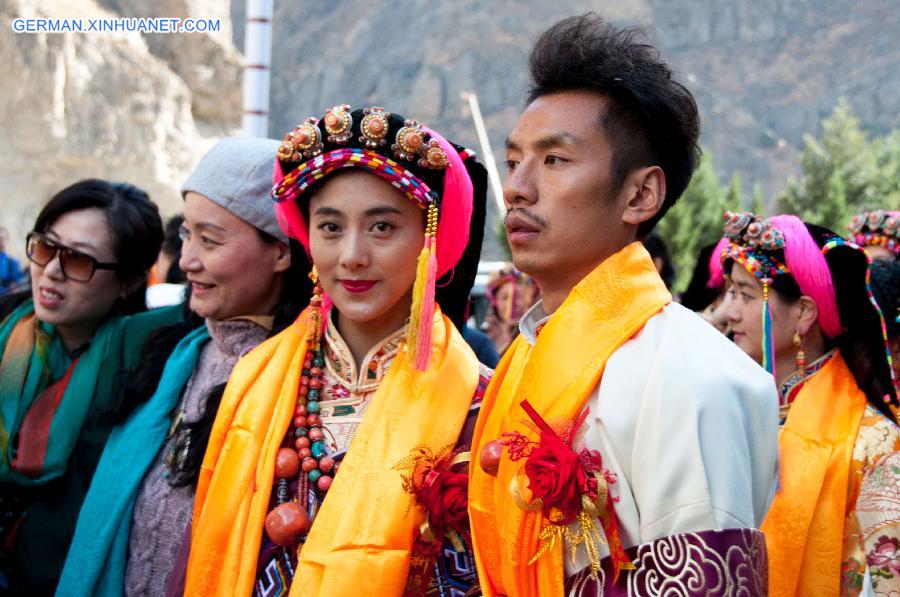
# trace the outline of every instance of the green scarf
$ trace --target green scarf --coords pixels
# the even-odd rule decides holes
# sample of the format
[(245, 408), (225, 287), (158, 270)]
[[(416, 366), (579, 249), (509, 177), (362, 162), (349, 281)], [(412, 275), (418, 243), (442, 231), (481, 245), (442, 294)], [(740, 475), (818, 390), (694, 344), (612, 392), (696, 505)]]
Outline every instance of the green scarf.
[(132, 364), (146, 335), (157, 326), (178, 319), (180, 311), (168, 309), (127, 317), (114, 315), (106, 319), (95, 332), (87, 348), (73, 359), (66, 352), (54, 327), (37, 319), (32, 301), (28, 300), (10, 314), (0, 325), (0, 451), (0, 481), (29, 486), (41, 485), (64, 474), (83, 425), (92, 409), (104, 407), (112, 392), (113, 378), (117, 371)]

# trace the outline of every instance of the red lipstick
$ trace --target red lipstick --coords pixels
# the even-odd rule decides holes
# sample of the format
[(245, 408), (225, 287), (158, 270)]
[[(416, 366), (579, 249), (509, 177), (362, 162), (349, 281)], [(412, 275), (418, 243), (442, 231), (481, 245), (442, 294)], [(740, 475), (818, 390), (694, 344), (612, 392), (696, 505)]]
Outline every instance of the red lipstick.
[(373, 280), (340, 280), (339, 282), (346, 291), (353, 293), (362, 293), (367, 291), (373, 287), (377, 282)]

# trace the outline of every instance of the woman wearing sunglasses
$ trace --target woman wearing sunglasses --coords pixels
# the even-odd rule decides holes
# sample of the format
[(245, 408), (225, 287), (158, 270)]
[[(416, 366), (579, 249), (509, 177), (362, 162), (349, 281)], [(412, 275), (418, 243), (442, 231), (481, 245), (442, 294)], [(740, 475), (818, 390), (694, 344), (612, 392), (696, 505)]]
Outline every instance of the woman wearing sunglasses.
[(32, 289), (6, 298), (0, 310), (0, 571), (0, 587), (36, 595), (51, 592), (59, 575), (81, 503), (110, 428), (104, 417), (119, 370), (134, 365), (142, 342), (152, 329), (179, 316), (177, 309), (129, 316), (142, 310), (147, 274), (155, 259), (164, 235), (158, 209), (145, 192), (131, 185), (86, 179), (59, 191), (42, 210), (26, 240)]

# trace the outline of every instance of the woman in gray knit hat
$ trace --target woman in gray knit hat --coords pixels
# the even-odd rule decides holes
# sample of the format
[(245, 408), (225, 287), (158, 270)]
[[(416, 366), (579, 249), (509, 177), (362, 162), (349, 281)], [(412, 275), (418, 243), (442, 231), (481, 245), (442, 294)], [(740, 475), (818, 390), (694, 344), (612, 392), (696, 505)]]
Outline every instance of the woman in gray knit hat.
[(158, 330), (145, 347), (143, 361), (124, 385), (118, 410), (114, 414), (121, 422), (110, 437), (81, 512), (57, 595), (165, 595), (170, 582), (176, 593), (185, 565), (196, 481), (211, 428), (227, 380), (238, 359), (268, 337), (290, 324), (298, 315), (310, 293), (309, 266), (302, 249), (292, 248), (276, 220), (270, 193), (277, 142), (265, 139), (227, 138), (213, 146), (181, 189), (184, 199), (183, 247), (179, 266), (186, 274), (190, 289), (187, 322)]

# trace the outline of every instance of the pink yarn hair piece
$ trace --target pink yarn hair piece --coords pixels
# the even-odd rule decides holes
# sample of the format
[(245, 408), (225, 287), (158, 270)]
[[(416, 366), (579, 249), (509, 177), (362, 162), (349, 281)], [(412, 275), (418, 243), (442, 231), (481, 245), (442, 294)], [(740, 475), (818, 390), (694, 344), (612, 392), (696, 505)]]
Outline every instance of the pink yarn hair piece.
[(708, 265), (709, 271), (709, 278), (707, 282), (706, 287), (710, 289), (720, 289), (724, 283), (724, 274), (722, 264), (722, 255), (730, 242), (728, 238), (724, 237), (718, 241), (710, 256)]
[[(274, 206), (278, 223), (287, 236), (298, 240), (302, 245), (308, 254), (310, 253), (309, 244), (308, 226), (303, 217), (297, 201), (293, 199), (289, 199), (284, 201), (275, 201)], [(273, 188), (280, 184), (284, 180), (285, 176), (280, 163), (277, 159), (274, 164), (273, 179)]]
[(447, 156), (449, 164), (444, 175), (444, 187), (441, 196), (437, 241), (437, 277), (441, 277), (458, 263), (469, 241), (469, 231), (473, 209), (473, 185), (461, 157), (453, 145), (438, 133), (426, 127), (423, 127), (439, 144)]
[(824, 255), (804, 224), (798, 217), (791, 215), (781, 215), (770, 218), (771, 224), (784, 235), (785, 243), (784, 252), (786, 265), (802, 293), (812, 298), (818, 307), (818, 321), (824, 334), (829, 338), (835, 338), (841, 334), (843, 330), (838, 311), (835, 290), (830, 270)]

